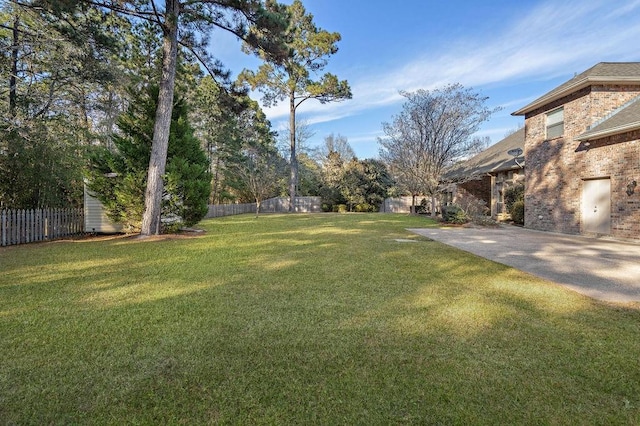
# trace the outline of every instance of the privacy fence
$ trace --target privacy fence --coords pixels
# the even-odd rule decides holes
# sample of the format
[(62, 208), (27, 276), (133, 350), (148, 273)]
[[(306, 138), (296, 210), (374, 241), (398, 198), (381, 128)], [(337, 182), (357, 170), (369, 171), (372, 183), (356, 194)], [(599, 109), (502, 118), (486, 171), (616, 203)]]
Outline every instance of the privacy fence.
[[(380, 212), (389, 213), (409, 213), (414, 201), (412, 196), (402, 196), (404, 197), (389, 198), (385, 199), (383, 203), (380, 208)], [(415, 204), (419, 206), (424, 196), (417, 196), (415, 200)]]
[[(244, 204), (225, 204), (209, 205), (209, 210), (206, 217), (210, 218), (249, 213), (256, 213), (256, 203), (246, 203)], [(296, 197), (294, 207), (294, 211), (299, 213), (322, 212), (321, 205), (321, 197)], [(260, 213), (282, 213), (289, 212), (289, 198), (285, 197), (277, 197), (265, 200), (261, 204)]]
[(4, 246), (50, 240), (84, 233), (84, 213), (82, 208), (74, 209), (54, 209), (0, 210), (0, 245)]

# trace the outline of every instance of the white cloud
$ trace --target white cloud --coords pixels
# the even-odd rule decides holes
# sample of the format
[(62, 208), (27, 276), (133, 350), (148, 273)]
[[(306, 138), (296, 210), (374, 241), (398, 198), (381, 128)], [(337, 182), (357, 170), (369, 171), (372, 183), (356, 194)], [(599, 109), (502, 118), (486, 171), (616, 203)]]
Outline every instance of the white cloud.
[[(354, 96), (352, 100), (340, 103), (321, 104), (310, 100), (300, 110), (311, 123), (325, 122), (342, 118), (368, 110), (401, 102), (400, 90), (432, 89), (448, 83), (459, 82), (466, 86), (475, 87), (492, 84), (507, 84), (528, 79), (548, 79), (584, 70), (598, 62), (608, 60), (638, 60), (638, 54), (635, 48), (640, 37), (640, 26), (637, 20), (640, 0), (621, 5), (605, 0), (593, 0), (589, 2), (579, 1), (548, 1), (535, 8), (516, 21), (480, 39), (466, 40), (453, 40), (439, 52), (418, 55), (418, 59), (400, 66), (386, 73), (374, 75), (365, 73), (350, 79)], [(286, 102), (273, 108), (266, 109), (267, 116), (272, 119), (289, 115)]]
[[(587, 64), (582, 67), (590, 66), (604, 57), (629, 56), (629, 44), (640, 38), (640, 27), (635, 25), (623, 26), (618, 20), (601, 18), (611, 7), (610, 2), (581, 2), (547, 3), (535, 9), (510, 26), (482, 40), (470, 42), (466, 45), (459, 45), (458, 49), (436, 59), (426, 57), (406, 68), (402, 79), (411, 81), (415, 87), (429, 85), (435, 80), (461, 83), (468, 86), (478, 86), (543, 75), (547, 77), (564, 74), (578, 64)], [(428, 81), (420, 71), (427, 68), (432, 69)]]
[(347, 141), (351, 144), (355, 144), (366, 143), (377, 142), (378, 137), (381, 137), (385, 134), (381, 131), (376, 131), (349, 137)]

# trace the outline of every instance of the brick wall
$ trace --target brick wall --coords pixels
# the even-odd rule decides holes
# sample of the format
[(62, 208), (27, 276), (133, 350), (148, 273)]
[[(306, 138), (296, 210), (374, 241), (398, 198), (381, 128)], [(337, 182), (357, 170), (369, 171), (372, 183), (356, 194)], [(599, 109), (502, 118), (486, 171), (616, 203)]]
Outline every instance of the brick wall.
[[(573, 140), (574, 137), (586, 131), (589, 126), (605, 117), (617, 108), (640, 94), (639, 86), (597, 85), (587, 88), (527, 114), (525, 118), (525, 226), (534, 229), (576, 234), (581, 232), (581, 201), (582, 185), (585, 179), (611, 178), (611, 234), (616, 237), (640, 239), (640, 189), (630, 196), (626, 194), (627, 185), (634, 180), (640, 184), (640, 131), (591, 142), (590, 146)], [(546, 112), (564, 105), (564, 137), (545, 140)]]
[(465, 182), (458, 185), (458, 194), (463, 195), (469, 195), (474, 197), (490, 206), (491, 200), (491, 178), (488, 176), (483, 176), (479, 179), (471, 180)]

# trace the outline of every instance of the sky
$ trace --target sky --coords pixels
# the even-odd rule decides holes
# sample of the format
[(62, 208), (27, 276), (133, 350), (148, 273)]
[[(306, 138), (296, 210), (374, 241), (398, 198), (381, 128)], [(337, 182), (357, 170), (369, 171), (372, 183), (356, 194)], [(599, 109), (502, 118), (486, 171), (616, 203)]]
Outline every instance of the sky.
[[(349, 82), (353, 95), (352, 100), (323, 104), (313, 100), (306, 101), (298, 108), (297, 119), (305, 121), (313, 135), (306, 144), (311, 148), (320, 145), (329, 134), (345, 136), (359, 159), (376, 158), (379, 152), (378, 138), (383, 137), (382, 124), (390, 121), (401, 111), (404, 100), (399, 91), (433, 90), (456, 82), (486, 97), (488, 108), (502, 108), (483, 124), (475, 136), (491, 138), (491, 143), (499, 142), (510, 132), (524, 125), (524, 118), (510, 114), (599, 62), (640, 62), (640, 0), (483, 0), (302, 0), (318, 28), (342, 34), (338, 52), (330, 57), (324, 72), (330, 72)], [(217, 33), (212, 37), (211, 52), (227, 66), (235, 78), (244, 68), (257, 70), (260, 61), (241, 52), (239, 40), (223, 33)], [(288, 105), (286, 101), (270, 108), (263, 108), (275, 131), (286, 132), (288, 119)], [(255, 91), (250, 97), (260, 101), (261, 94)]]

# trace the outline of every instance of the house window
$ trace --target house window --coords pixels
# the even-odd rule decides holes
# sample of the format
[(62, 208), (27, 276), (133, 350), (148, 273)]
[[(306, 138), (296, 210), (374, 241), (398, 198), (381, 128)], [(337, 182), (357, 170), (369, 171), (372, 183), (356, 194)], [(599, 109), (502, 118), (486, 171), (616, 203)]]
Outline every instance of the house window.
[(546, 129), (547, 139), (551, 139), (559, 137), (564, 134), (564, 108), (559, 108), (550, 112), (546, 114), (547, 122)]

